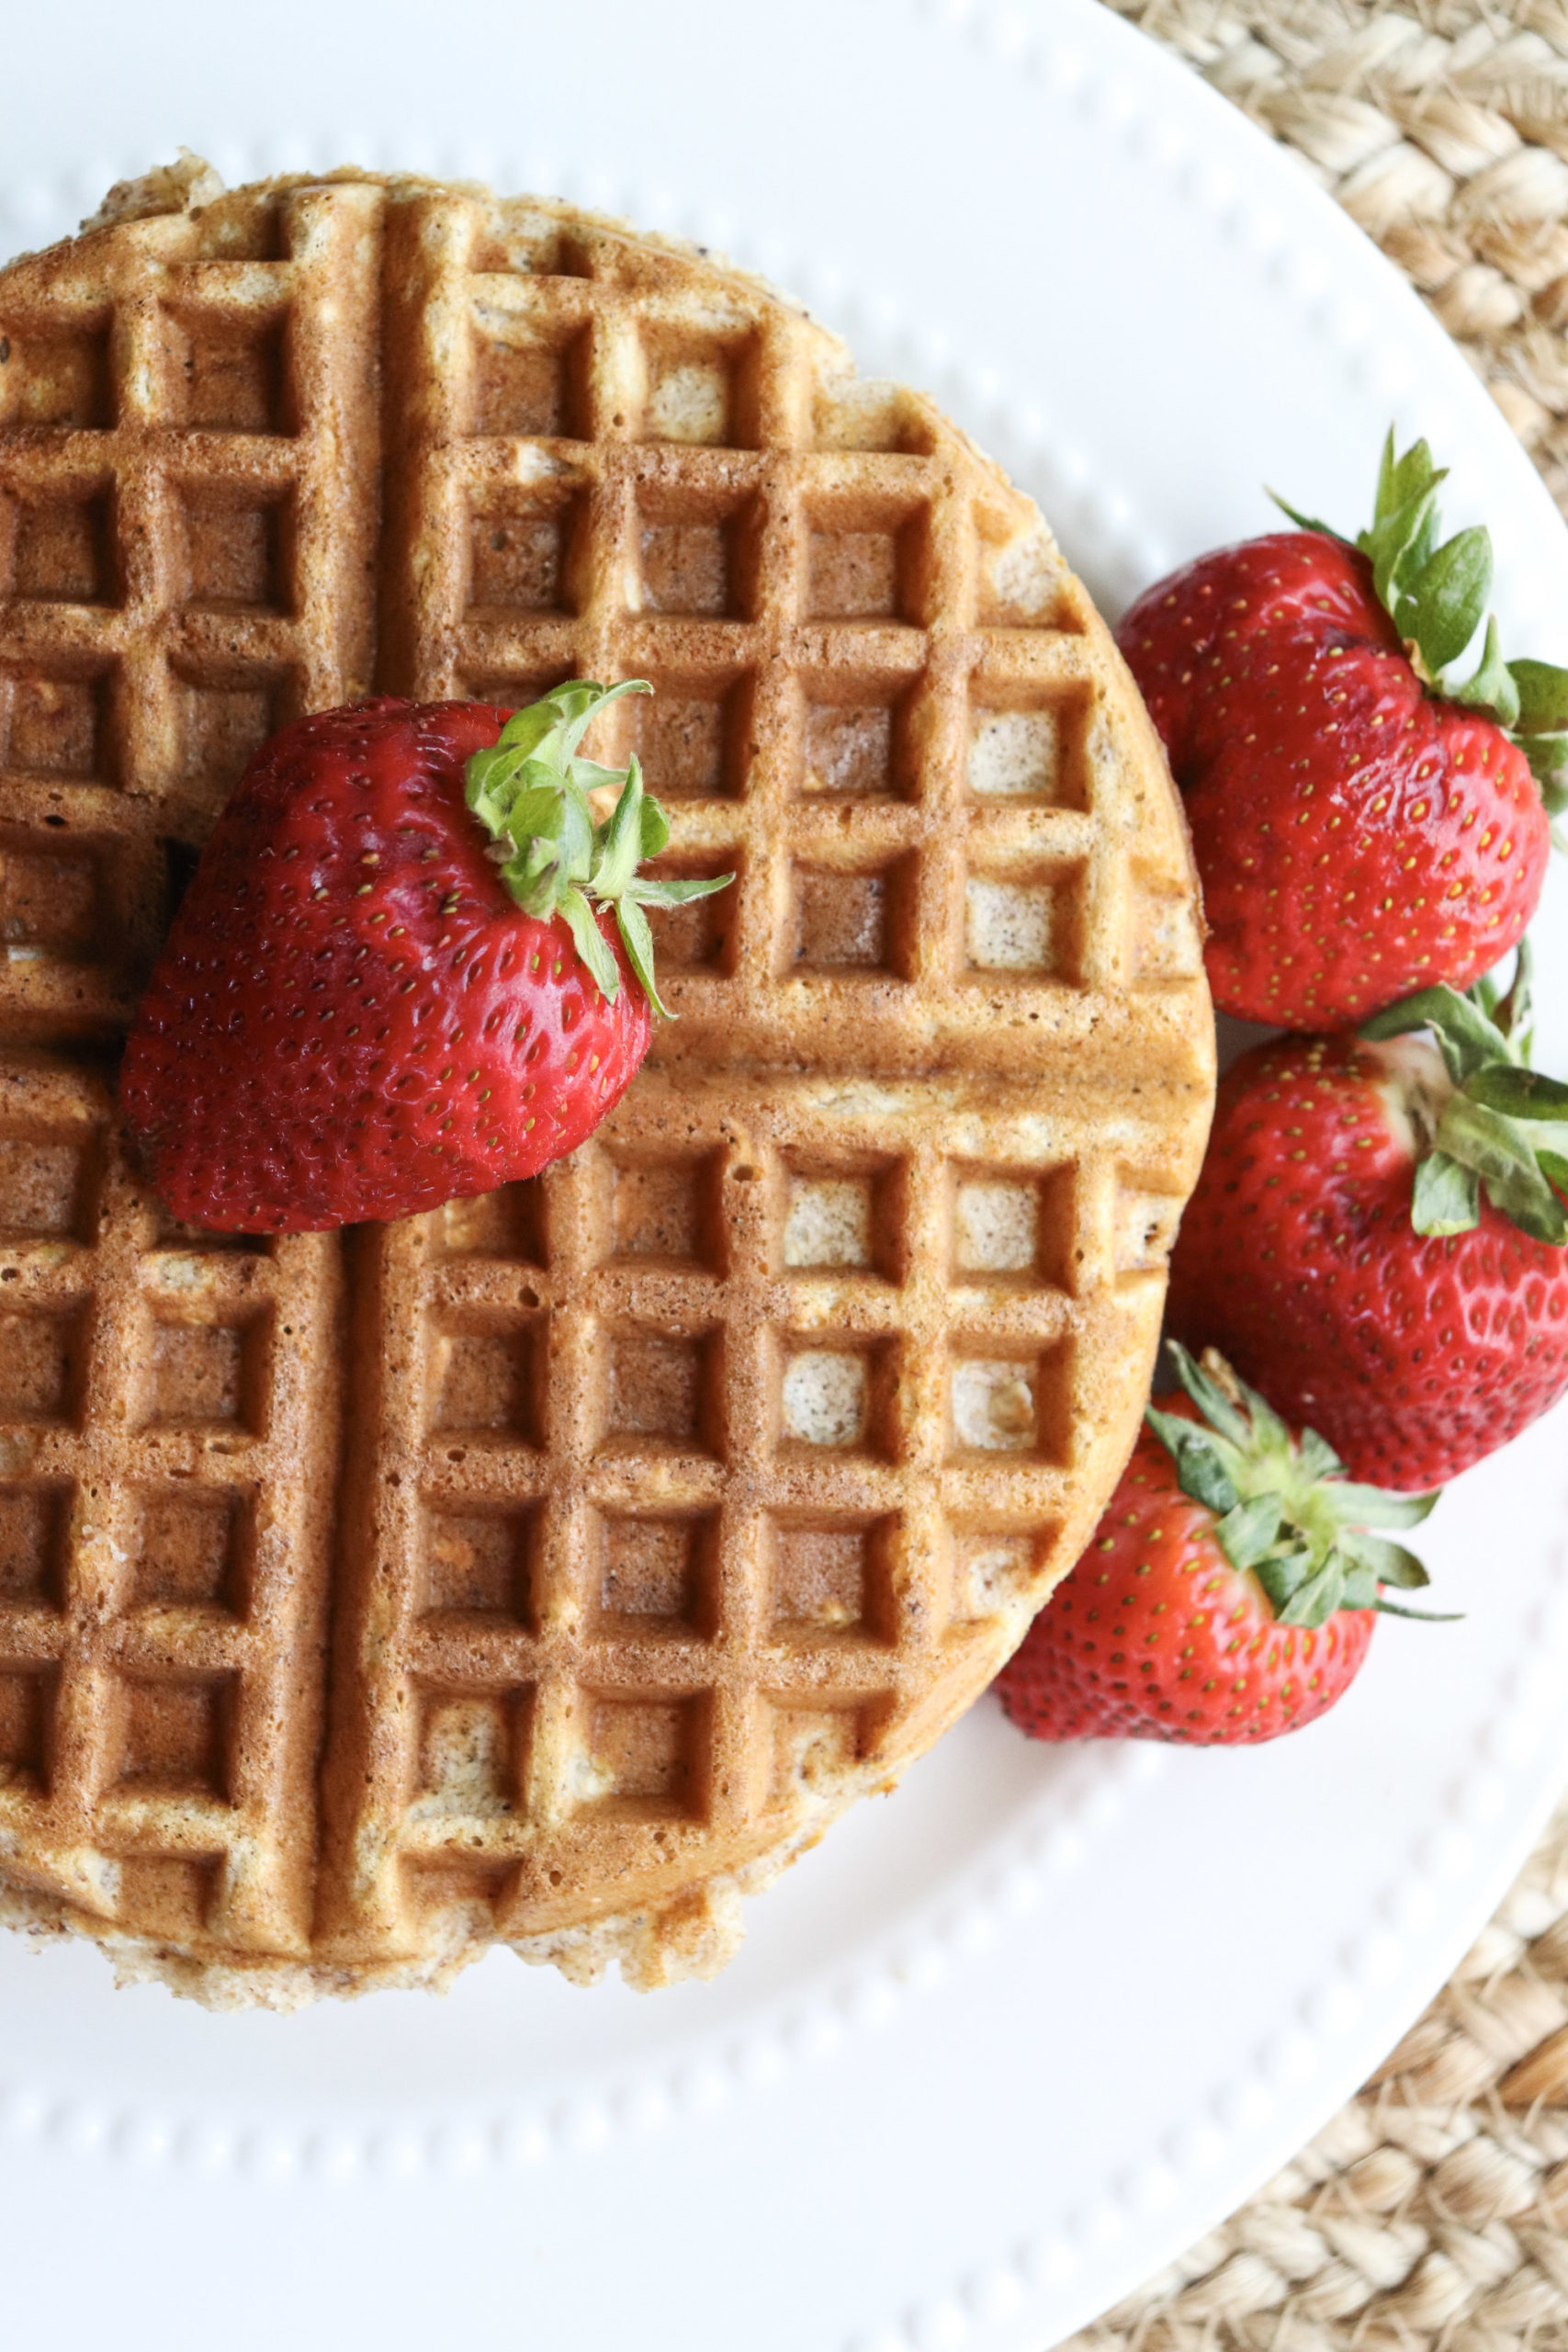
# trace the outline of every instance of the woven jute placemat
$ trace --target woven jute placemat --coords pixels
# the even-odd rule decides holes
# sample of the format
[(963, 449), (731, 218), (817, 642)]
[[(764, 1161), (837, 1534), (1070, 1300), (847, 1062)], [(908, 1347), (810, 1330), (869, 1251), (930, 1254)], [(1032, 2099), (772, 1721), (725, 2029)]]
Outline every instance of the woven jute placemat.
[[(1071, 2351), (1349, 2352), (1349, 2346), (1498, 2352), (1505, 2346), (1568, 2347), (1568, 1802), (1564, 1803), (1505, 1904), (1445, 1989), (1357, 2098), (1250, 2204), (1074, 2340)], [(1118, 12), (1168, 46), (1302, 160), (1415, 283), (1487, 383), (1566, 512), (1568, 497), (1568, 0), (1427, 0), (1381, 7), (1372, 0), (1107, 0)]]

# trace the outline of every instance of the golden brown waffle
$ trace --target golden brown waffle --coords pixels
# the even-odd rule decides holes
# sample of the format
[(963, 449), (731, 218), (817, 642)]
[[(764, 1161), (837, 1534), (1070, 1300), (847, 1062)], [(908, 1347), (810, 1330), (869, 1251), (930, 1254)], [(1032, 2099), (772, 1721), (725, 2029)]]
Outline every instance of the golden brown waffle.
[[(1158, 1329), (1166, 1250), (1202, 1148), (1213, 1057), (1190, 862), (1159, 750), (1106, 633), (1033, 509), (920, 397), (855, 379), (840, 345), (755, 280), (558, 206), (355, 175), (219, 195), (190, 173), (124, 193), (110, 224), (0, 274), (0, 1898), (12, 1917), (80, 1930), (209, 2000), (286, 2000), (446, 1975), (497, 1939), (586, 1976), (613, 1956), (640, 1984), (716, 1965), (734, 1945), (738, 1891), (764, 1881), (858, 1792), (891, 1782), (987, 1682), (1082, 1544), (1131, 1442)], [(738, 874), (735, 888), (664, 918), (660, 967), (678, 1022), (593, 1141), (541, 1180), (399, 1227), (250, 1245), (171, 1227), (125, 1161), (109, 1100), (112, 1055), (183, 874), (249, 752), (288, 715), (380, 689), (518, 701), (570, 674), (649, 677), (656, 696), (605, 714), (597, 755), (639, 751), (673, 821), (666, 871)]]

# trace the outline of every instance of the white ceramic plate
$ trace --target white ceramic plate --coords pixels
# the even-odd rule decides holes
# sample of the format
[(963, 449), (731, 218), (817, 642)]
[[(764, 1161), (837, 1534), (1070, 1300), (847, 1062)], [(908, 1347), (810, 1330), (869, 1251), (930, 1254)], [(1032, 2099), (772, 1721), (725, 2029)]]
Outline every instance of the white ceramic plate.
[[(1469, 1612), (1461, 1630), (1386, 1626), (1353, 1693), (1318, 1727), (1255, 1754), (1030, 1747), (984, 1702), (888, 1801), (854, 1815), (752, 1912), (749, 1944), (725, 1979), (643, 2000), (612, 1984), (587, 1994), (493, 1958), (441, 2003), (394, 1995), (294, 2019), (210, 2017), (152, 1988), (116, 1996), (96, 1954), (0, 1945), (0, 2179), (7, 2339), (120, 2346), (456, 2345), (471, 2333), (580, 2350), (1043, 2352), (1243, 2199), (1348, 2096), (1443, 1980), (1510, 1880), (1568, 1770), (1561, 1415), (1453, 1489), (1423, 1543), (1445, 1604)], [(733, 250), (848, 332), (866, 368), (924, 381), (1035, 492), (1108, 606), (1180, 558), (1269, 525), (1263, 479), (1330, 516), (1359, 520), (1385, 422), (1427, 433), (1454, 467), (1450, 517), (1493, 524), (1510, 649), (1562, 655), (1568, 634), (1568, 537), (1484, 391), (1402, 283), (1295, 167), (1168, 59), (1088, 0), (931, 12), (899, 0), (795, 0), (719, 15), (701, 1), (276, 0), (262, 18), (198, 5), (77, 6), (9, 12), (0, 252), (59, 234), (117, 177), (186, 141), (234, 178), (353, 157), (558, 191)], [(1540, 930), (1548, 1064), (1568, 1066), (1568, 929), (1557, 877)]]

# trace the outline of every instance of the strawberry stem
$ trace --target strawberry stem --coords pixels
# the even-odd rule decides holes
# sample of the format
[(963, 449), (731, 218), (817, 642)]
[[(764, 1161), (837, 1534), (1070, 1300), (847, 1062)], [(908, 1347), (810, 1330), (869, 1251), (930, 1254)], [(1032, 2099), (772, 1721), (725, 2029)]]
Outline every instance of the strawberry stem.
[[(1490, 535), (1483, 526), (1471, 526), (1440, 542), (1437, 494), (1448, 470), (1435, 466), (1428, 445), (1421, 439), (1401, 454), (1391, 426), (1381, 457), (1372, 525), (1352, 540), (1269, 492), (1292, 523), (1355, 547), (1371, 561), (1375, 592), (1398, 629), (1416, 673), (1429, 691), (1487, 714), (1524, 752), (1551, 818), (1568, 814), (1568, 670), (1529, 658), (1504, 662), (1495, 616), (1486, 611), (1493, 583), (1494, 558)], [(1471, 645), (1484, 618), (1486, 626), (1479, 664), (1468, 679), (1456, 683), (1445, 674)]]
[[(654, 976), (654, 944), (645, 908), (681, 905), (727, 888), (735, 876), (664, 882), (639, 876), (640, 862), (657, 856), (671, 838), (668, 821), (658, 802), (646, 793), (635, 753), (625, 770), (608, 768), (579, 753), (586, 729), (605, 707), (625, 695), (652, 693), (649, 681), (626, 679), (608, 688), (593, 681), (574, 679), (510, 717), (494, 745), (471, 756), (465, 774), (466, 803), (493, 838), (490, 852), (511, 895), (526, 912), (543, 921), (559, 916), (568, 923), (578, 953), (608, 1003), (616, 1001), (620, 967), (597, 922), (595, 908), (613, 907), (626, 954), (656, 1014), (671, 1018), (659, 995)], [(608, 817), (596, 824), (589, 796), (609, 786), (618, 795)]]
[(1422, 990), (1371, 1018), (1359, 1033), (1373, 1043), (1423, 1029), (1430, 1031), (1452, 1088), (1433, 1129), (1429, 1149), (1417, 1159), (1412, 1198), (1412, 1224), (1422, 1235), (1449, 1236), (1472, 1230), (1479, 1222), (1482, 1193), (1524, 1232), (1551, 1247), (1568, 1243), (1568, 1211), (1561, 1195), (1568, 1187), (1568, 1086), (1529, 1068), (1530, 957), (1527, 941), (1520, 942), (1513, 983), (1504, 996), (1490, 975), (1462, 995), (1445, 983)]
[(1347, 1480), (1344, 1464), (1316, 1431), (1305, 1429), (1297, 1439), (1259, 1394), (1247, 1385), (1215, 1351), (1206, 1351), (1200, 1363), (1174, 1340), (1168, 1347), (1180, 1382), (1201, 1418), (1196, 1420), (1147, 1407), (1145, 1419), (1171, 1456), (1182, 1491), (1216, 1515), (1215, 1538), (1236, 1571), (1254, 1575), (1280, 1624), (1318, 1627), (1338, 1610), (1387, 1609), (1391, 1614), (1422, 1615), (1382, 1600), (1381, 1587), (1419, 1589), (1429, 1578), (1415, 1555), (1371, 1529), (1415, 1527), (1429, 1515), (1438, 1495), (1402, 1496)]

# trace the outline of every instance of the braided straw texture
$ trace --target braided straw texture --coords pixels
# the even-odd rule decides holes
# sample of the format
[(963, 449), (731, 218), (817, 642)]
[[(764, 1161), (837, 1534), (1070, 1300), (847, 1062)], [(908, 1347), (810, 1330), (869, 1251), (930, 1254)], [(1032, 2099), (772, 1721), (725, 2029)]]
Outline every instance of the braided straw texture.
[[(1568, 1800), (1504, 1905), (1444, 1990), (1363, 2090), (1255, 2200), (1073, 2341), (1069, 2352), (1363, 2352), (1568, 2347)], [(1568, 6), (1563, 0), (1426, 0), (1397, 7), (1348, 0), (1112, 0), (1110, 6), (1173, 49), (1301, 159), (1417, 286), (1480, 373), (1568, 511)]]
[(1561, 503), (1568, 503), (1568, 0), (1419, 0), (1391, 7), (1374, 0), (1109, 0), (1119, 13), (1162, 40), (1301, 159), (1413, 281), (1485, 380)]

